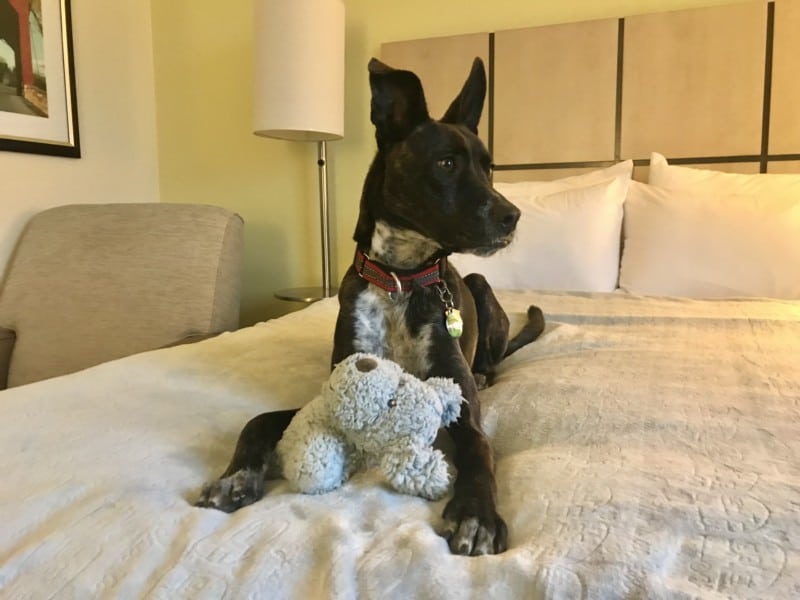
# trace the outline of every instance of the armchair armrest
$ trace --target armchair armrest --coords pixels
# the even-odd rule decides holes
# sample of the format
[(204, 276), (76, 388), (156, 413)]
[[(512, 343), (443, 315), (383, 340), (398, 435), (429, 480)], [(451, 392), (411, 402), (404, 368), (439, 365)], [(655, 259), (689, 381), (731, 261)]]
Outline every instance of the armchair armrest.
[(6, 389), (7, 385), (8, 373), (11, 357), (16, 339), (15, 331), (0, 326), (0, 390)]

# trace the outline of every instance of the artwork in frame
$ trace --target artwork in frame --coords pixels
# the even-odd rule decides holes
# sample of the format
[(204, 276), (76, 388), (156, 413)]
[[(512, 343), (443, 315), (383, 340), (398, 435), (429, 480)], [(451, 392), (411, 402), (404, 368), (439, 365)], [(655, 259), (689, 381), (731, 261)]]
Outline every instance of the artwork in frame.
[(80, 154), (69, 0), (0, 0), (0, 150), (79, 158)]

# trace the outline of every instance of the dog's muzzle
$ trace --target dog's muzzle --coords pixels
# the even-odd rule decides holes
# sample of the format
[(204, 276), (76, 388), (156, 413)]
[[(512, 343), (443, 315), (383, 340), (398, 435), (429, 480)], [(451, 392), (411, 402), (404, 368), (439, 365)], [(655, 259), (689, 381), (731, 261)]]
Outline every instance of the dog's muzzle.
[(496, 194), (496, 204), (492, 209), (490, 216), (490, 220), (493, 225), (494, 235), (487, 243), (472, 249), (471, 253), (481, 256), (488, 256), (507, 246), (512, 242), (516, 228), (521, 215), (520, 210), (501, 195)]
[(521, 214), (520, 210), (503, 197), (499, 195), (499, 205), (497, 209), (498, 213), (494, 216), (493, 220), (498, 223), (503, 236), (512, 236), (515, 230)]

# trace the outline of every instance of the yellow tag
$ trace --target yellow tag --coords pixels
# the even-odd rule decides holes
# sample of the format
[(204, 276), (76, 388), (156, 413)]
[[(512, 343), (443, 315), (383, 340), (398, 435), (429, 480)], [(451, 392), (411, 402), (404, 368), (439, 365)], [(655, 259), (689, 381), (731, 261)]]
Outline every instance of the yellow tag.
[(451, 337), (456, 338), (460, 337), (463, 332), (463, 322), (460, 313), (457, 309), (451, 307), (446, 309), (445, 314), (445, 318), (446, 328)]

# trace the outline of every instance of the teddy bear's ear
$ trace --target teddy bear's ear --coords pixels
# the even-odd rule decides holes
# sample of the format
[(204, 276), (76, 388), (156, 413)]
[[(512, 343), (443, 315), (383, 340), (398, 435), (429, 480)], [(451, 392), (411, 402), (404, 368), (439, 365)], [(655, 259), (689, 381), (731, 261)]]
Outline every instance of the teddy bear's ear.
[(460, 386), (451, 379), (438, 377), (433, 377), (426, 380), (425, 383), (431, 386), (436, 392), (443, 406), (442, 417), (442, 424), (447, 425), (457, 420), (460, 414), (461, 404), (464, 400)]

